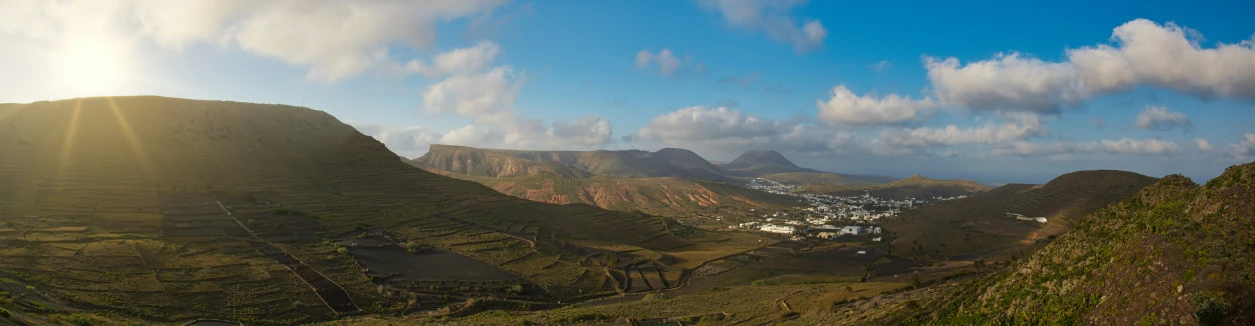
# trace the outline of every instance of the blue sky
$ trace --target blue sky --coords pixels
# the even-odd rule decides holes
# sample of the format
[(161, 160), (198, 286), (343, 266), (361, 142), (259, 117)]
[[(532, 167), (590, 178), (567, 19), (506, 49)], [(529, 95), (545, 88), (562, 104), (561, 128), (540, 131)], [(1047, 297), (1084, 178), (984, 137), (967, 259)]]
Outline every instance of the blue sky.
[(405, 156), (420, 156), (431, 143), (526, 149), (631, 149), (688, 148), (712, 160), (730, 160), (747, 149), (776, 149), (803, 166), (836, 172), (971, 179), (989, 183), (1044, 182), (1059, 174), (1081, 169), (1121, 169), (1157, 176), (1178, 172), (1201, 181), (1255, 157), (1255, 32), (1255, 3), (1247, 1), (1175, 2), (1170, 1), (1009, 3), (863, 2), (764, 0), (632, 1), (260, 1), (0, 1), (0, 72), (0, 102), (24, 102), (95, 95), (155, 95), (301, 105), (329, 112)]

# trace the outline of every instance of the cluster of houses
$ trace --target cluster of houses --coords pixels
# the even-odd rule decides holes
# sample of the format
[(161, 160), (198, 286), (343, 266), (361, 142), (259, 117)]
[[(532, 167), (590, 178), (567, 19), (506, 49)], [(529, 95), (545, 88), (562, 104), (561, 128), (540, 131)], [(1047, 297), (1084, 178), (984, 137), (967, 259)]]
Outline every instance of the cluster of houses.
[[(836, 227), (831, 224), (841, 222), (863, 224), (874, 224), (880, 219), (895, 216), (904, 210), (930, 203), (963, 198), (967, 196), (937, 197), (923, 199), (909, 198), (896, 200), (877, 198), (865, 193), (858, 196), (839, 196), (816, 194), (798, 194), (792, 193), (797, 187), (761, 178), (752, 179), (748, 187), (775, 194), (794, 196), (809, 206), (799, 211), (787, 212), (775, 212), (760, 215), (762, 220), (742, 223), (733, 227), (779, 234), (812, 234), (821, 238), (833, 238), (848, 234), (856, 235), (881, 233), (879, 227), (868, 227), (854, 226)], [(879, 241), (880, 237), (875, 237), (872, 241)], [(808, 232), (798, 232), (803, 229)]]

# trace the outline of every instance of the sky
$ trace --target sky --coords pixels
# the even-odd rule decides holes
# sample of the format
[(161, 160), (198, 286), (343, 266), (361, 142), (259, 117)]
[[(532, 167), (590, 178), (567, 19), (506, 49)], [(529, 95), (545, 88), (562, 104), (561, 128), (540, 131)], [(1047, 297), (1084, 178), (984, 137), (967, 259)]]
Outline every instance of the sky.
[(1228, 166), (1255, 161), (1255, 8), (1252, 1), (1057, 1), (1046, 3), (895, 1), (707, 0), (685, 1), (529, 1), (483, 0), (380, 1), (112, 0), (53, 1), (0, 0), (0, 104), (108, 95), (144, 95), (296, 105), (326, 111), (406, 157), (421, 156), (431, 143), (496, 148), (569, 150), (686, 148), (714, 161), (730, 161), (747, 149), (775, 149), (799, 165), (832, 172), (977, 180), (986, 183), (1042, 183), (1075, 170), (1120, 169), (1158, 177), (1177, 172), (1201, 182), (1218, 175)]

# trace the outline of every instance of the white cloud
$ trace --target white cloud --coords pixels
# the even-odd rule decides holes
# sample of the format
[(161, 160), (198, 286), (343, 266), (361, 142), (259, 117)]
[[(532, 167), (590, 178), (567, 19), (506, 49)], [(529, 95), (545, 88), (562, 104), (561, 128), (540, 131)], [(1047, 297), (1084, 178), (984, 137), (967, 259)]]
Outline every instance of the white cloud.
[(1238, 143), (1229, 144), (1227, 147), (1229, 154), (1236, 158), (1247, 159), (1255, 155), (1255, 134), (1251, 133), (1244, 133), (1244, 140)]
[(1144, 19), (1136, 19), (1114, 29), (1112, 37), (1118, 46), (1101, 45), (1068, 51), (1069, 61), (1079, 68), (1081, 78), (1087, 86), (1099, 92), (1108, 92), (1124, 90), (1140, 83), (1166, 87), (1206, 99), (1218, 97), (1255, 98), (1255, 39), (1247, 40), (1237, 44), (1217, 44), (1214, 48), (1204, 49), (1197, 42), (1203, 38), (1200, 33), (1169, 23), (1163, 25)]
[(817, 99), (818, 117), (827, 122), (831, 122), (851, 124), (892, 124), (921, 119), (930, 115), (939, 107), (939, 103), (929, 98), (914, 100), (910, 98), (891, 94), (881, 98), (875, 98), (870, 95), (860, 96), (852, 92), (843, 85), (838, 85), (831, 91), (831, 98), (826, 102)]
[(892, 67), (892, 64), (887, 61), (883, 60), (871, 66), (876, 72), (882, 72), (887, 69)]
[(882, 131), (878, 139), (894, 146), (921, 147), (949, 146), (971, 144), (986, 144), (990, 145), (1010, 143), (1044, 135), (1045, 129), (1036, 115), (1007, 115), (1002, 118), (1007, 121), (996, 123), (992, 121), (977, 127), (964, 128), (953, 125), (938, 128), (934, 127), (904, 128), (887, 128)]
[(1147, 106), (1143, 111), (1138, 114), (1135, 121), (1135, 125), (1140, 128), (1146, 130), (1168, 130), (1179, 127), (1187, 129), (1191, 128), (1192, 124), (1189, 118), (1184, 113), (1168, 111), (1164, 106)]
[(1200, 151), (1207, 152), (1212, 151), (1213, 147), (1209, 142), (1208, 140), (1201, 138), (1196, 138), (1194, 140), (1197, 147)]
[(1137, 19), (1115, 28), (1112, 35), (1115, 46), (1103, 44), (1067, 50), (1068, 61), (1048, 62), (1014, 53), (997, 55), (993, 58), (961, 65), (956, 58), (941, 59), (926, 57), (925, 63), (933, 88), (944, 104), (976, 110), (1011, 110), (1056, 113), (1065, 107), (1074, 106), (1097, 95), (1119, 92), (1138, 85), (1150, 85), (1170, 88), (1176, 91), (1206, 99), (1221, 97), (1255, 99), (1255, 39), (1233, 44), (1218, 44), (1213, 48), (1202, 48), (1195, 40), (1202, 38), (1198, 33), (1172, 24), (1160, 25), (1145, 19)]
[(753, 30), (762, 30), (774, 39), (793, 44), (796, 51), (801, 52), (809, 51), (820, 47), (827, 35), (827, 31), (819, 20), (807, 19), (801, 25), (791, 16), (790, 9), (805, 2), (796, 0), (700, 0), (701, 7), (720, 12), (727, 23), (732, 26)]
[(925, 65), (935, 93), (945, 105), (985, 111), (1001, 110), (1057, 113), (1063, 105), (1075, 105), (1088, 96), (1077, 80), (1074, 66), (1062, 63), (1048, 63), (1035, 58), (1026, 58), (1018, 53), (997, 54), (993, 59), (969, 63), (961, 66), (957, 58), (938, 59), (930, 57), (925, 57)]
[(557, 121), (548, 126), (538, 120), (524, 117), (515, 110), (515, 101), (524, 82), (509, 66), (489, 67), (498, 48), (492, 43), (482, 43), (470, 48), (453, 50), (436, 56), (434, 63), (423, 70), (434, 76), (449, 75), (443, 79), (430, 85), (423, 91), (424, 108), (430, 113), (450, 113), (469, 118), (473, 124), (444, 133), (439, 139), (446, 143), (479, 147), (500, 146), (515, 148), (565, 148), (571, 146), (585, 148), (608, 143), (611, 139), (611, 126), (607, 120), (598, 116), (584, 116), (571, 122)]
[(1103, 153), (1124, 155), (1128, 154), (1147, 155), (1159, 155), (1168, 156), (1180, 154), (1180, 146), (1173, 142), (1160, 139), (1152, 139), (1134, 140), (1126, 138), (1117, 140), (1105, 140), (1074, 143), (1066, 142), (1039, 143), (1022, 141), (998, 148), (992, 152), (996, 155), (1008, 155), (1021, 156), (1062, 155), (1078, 153)]
[(651, 66), (651, 64), (657, 64), (660, 75), (669, 76), (674, 76), (678, 71), (682, 64), (680, 59), (677, 58), (670, 49), (664, 48), (656, 54), (650, 53), (649, 50), (642, 50), (636, 54), (635, 65), (637, 69), (645, 69)]
[(429, 86), (422, 94), (424, 106), (427, 110), (438, 113), (453, 113), (474, 118), (480, 122), (499, 122), (503, 119), (513, 118), (513, 104), (523, 83), (519, 81), (510, 66), (499, 66), (483, 72), (454, 75)]
[(472, 73), (483, 70), (491, 65), (500, 50), (499, 46), (492, 42), (486, 41), (471, 47), (454, 50), (436, 55), (431, 64), (425, 63), (421, 60), (412, 60), (405, 65), (404, 71), (414, 73), (420, 73), (430, 78), (451, 75)]
[(114, 38), (140, 36), (167, 48), (178, 50), (195, 43), (208, 43), (237, 48), (249, 53), (278, 59), (292, 65), (308, 68), (306, 79), (325, 82), (332, 82), (393, 64), (388, 57), (389, 46), (403, 46), (415, 50), (425, 49), (435, 42), (435, 24), (440, 21), (462, 18), (492, 11), (506, 0), (381, 1), (351, 2), (325, 0), (295, 1), (190, 0), (186, 1), (135, 0), (98, 1), (19, 1), (0, 2), (0, 32), (22, 35), (36, 42), (56, 44), (85, 35), (107, 35)]
[(849, 154), (865, 150), (857, 144), (858, 139), (849, 134), (823, 128), (815, 128), (791, 121), (778, 121), (745, 114), (723, 107), (715, 108), (696, 106), (680, 109), (657, 116), (633, 135), (631, 139), (660, 145), (681, 147), (700, 152), (738, 153), (748, 149), (769, 148), (784, 152), (834, 154)]

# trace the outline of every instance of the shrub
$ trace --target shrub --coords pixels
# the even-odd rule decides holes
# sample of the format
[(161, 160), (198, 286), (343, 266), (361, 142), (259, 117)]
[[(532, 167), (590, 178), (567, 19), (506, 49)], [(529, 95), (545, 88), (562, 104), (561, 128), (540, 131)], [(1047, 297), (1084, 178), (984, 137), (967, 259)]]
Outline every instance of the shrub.
[(29, 285), (28, 285), (24, 288), (28, 291), (35, 291), (36, 289), (36, 287)]
[(348, 249), (344, 247), (341, 247), (336, 249), (336, 252), (340, 254), (345, 255), (349, 254), (349, 250)]
[(85, 316), (78, 314), (73, 314), (67, 317), (69, 323), (73, 325), (82, 326), (88, 326), (92, 325), (92, 320)]
[(1200, 292), (1194, 296), (1195, 314), (1196, 318), (1204, 325), (1219, 325), (1231, 308), (1231, 305), (1221, 297), (1208, 292)]
[(0, 318), (8, 319), (12, 317), (12, 314), (7, 310), (3, 308), (0, 308)]

